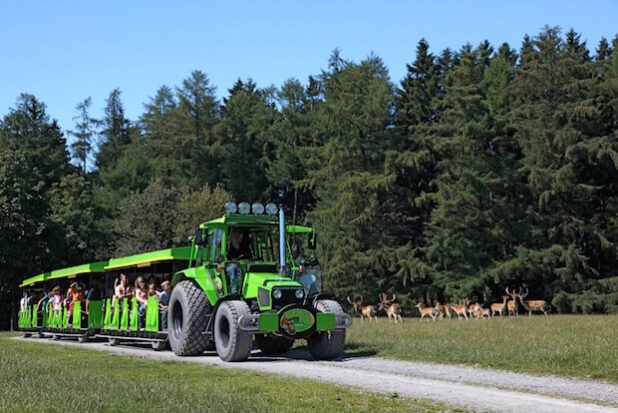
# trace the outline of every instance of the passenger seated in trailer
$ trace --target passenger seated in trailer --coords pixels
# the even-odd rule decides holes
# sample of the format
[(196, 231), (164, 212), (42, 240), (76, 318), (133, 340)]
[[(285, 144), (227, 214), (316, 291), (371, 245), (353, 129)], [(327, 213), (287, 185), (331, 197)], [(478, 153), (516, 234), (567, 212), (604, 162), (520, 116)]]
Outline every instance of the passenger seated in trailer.
[(26, 309), (28, 305), (28, 292), (26, 291), (23, 292), (23, 297), (20, 301), (20, 309)]
[(172, 290), (170, 282), (166, 280), (161, 283), (162, 292), (159, 295), (158, 301), (160, 318), (160, 324), (161, 330), (167, 330), (167, 318), (169, 298)]
[[(247, 230), (242, 230), (232, 228), (230, 232), (230, 242), (227, 251), (227, 260), (231, 261), (243, 259), (253, 259), (253, 254), (251, 248), (249, 235)], [(241, 270), (238, 264), (232, 262), (226, 265), (226, 272), (230, 280), (230, 293), (235, 294), (239, 292), (240, 288)]]
[(41, 299), (38, 301), (37, 306), (37, 312), (44, 312), (46, 308), (47, 304), (51, 297), (51, 291), (48, 292), (45, 288), (42, 292), (43, 295)]
[(68, 308), (68, 320), (72, 320), (71, 318), (73, 311), (75, 302), (82, 301), (83, 297), (83, 295), (80, 290), (81, 288), (77, 282), (73, 282), (70, 286), (69, 292), (70, 290), (71, 299)]
[(54, 289), (53, 306), (53, 310), (56, 317), (60, 316), (60, 312), (63, 300), (63, 296), (61, 295), (61, 291), (60, 286), (56, 286)]
[(122, 299), (126, 296), (126, 292), (128, 285), (128, 280), (126, 274), (120, 273), (120, 279), (116, 278), (114, 285), (114, 295), (112, 299), (111, 307), (114, 309), (116, 302), (119, 302), (122, 306)]
[(102, 298), (102, 283), (99, 279), (99, 281), (95, 281), (91, 283), (91, 287), (88, 291), (86, 297), (86, 304), (85, 309), (87, 314), (89, 311), (89, 306), (91, 301), (100, 301)]
[(145, 322), (145, 311), (148, 299), (148, 295), (145, 282), (143, 276), (138, 276), (135, 282), (135, 296), (137, 300), (138, 304), (138, 327), (140, 330), (143, 329)]

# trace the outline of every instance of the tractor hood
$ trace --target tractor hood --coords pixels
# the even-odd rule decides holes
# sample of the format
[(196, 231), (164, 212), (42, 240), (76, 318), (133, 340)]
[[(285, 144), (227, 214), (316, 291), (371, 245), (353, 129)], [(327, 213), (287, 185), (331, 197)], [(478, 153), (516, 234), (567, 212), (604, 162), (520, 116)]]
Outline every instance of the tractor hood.
[[(280, 308), (286, 305), (296, 303), (302, 303), (304, 296), (304, 291), (301, 284), (289, 278), (280, 276), (278, 273), (264, 272), (247, 272), (245, 276), (244, 295), (244, 299), (256, 299), (261, 311)], [(297, 291), (303, 291), (303, 295), (299, 297)]]

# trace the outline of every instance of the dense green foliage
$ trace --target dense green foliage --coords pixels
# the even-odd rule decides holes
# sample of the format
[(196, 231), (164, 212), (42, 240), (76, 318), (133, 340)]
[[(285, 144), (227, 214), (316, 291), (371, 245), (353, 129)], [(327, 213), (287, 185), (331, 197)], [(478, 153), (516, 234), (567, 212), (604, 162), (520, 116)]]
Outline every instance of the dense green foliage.
[(327, 288), (340, 297), (363, 294), (366, 301), (376, 302), (379, 291), (396, 292), (405, 312), (411, 313), (414, 304), (469, 298), (487, 303), (499, 301), (506, 286), (528, 286), (531, 298), (548, 300), (558, 312), (618, 312), (618, 50), (618, 39), (601, 41), (593, 55), (572, 29), (562, 37), (558, 29), (547, 27), (535, 38), (526, 37), (518, 52), (505, 43), (496, 50), (487, 42), (433, 54), (426, 40), (421, 40), (404, 79), (394, 85), (382, 60), (373, 55), (360, 62), (347, 61), (335, 49), (325, 70), (302, 83), (292, 78), (279, 88), (259, 88), (252, 80), (238, 80), (220, 102), (205, 73), (196, 70), (176, 88), (162, 86), (147, 102), (139, 119), (127, 120), (118, 88), (110, 93), (102, 120), (91, 117), (88, 98), (77, 106), (70, 161), (64, 134), (35, 97), (24, 93), (0, 123), (2, 221), (0, 225), (0, 304), (16, 300), (18, 278), (55, 267), (184, 243), (198, 222), (220, 214), (224, 199), (269, 201), (276, 198), (278, 188), (285, 188), (288, 217), (291, 221), (316, 225)]
[(383, 317), (378, 323), (355, 321), (348, 333), (346, 354), (375, 354), (379, 356), (404, 360), (425, 361), (452, 364), (463, 364), (539, 374), (598, 379), (618, 383), (618, 349), (615, 344), (618, 339), (618, 315), (552, 315), (531, 317), (526, 316), (495, 318), (483, 321), (478, 320), (468, 321), (445, 320), (436, 322), (426, 321), (419, 323), (418, 319), (406, 319), (400, 324), (387, 323)]

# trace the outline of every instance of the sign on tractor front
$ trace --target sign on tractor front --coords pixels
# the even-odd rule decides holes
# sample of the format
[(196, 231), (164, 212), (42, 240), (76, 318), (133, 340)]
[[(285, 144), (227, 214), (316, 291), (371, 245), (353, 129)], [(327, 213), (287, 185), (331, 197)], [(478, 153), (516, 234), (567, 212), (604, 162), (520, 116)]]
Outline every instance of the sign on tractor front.
[(294, 335), (305, 331), (311, 328), (314, 324), (314, 317), (312, 313), (304, 309), (296, 308), (284, 312), (281, 316), (280, 321), (280, 327), (289, 335)]

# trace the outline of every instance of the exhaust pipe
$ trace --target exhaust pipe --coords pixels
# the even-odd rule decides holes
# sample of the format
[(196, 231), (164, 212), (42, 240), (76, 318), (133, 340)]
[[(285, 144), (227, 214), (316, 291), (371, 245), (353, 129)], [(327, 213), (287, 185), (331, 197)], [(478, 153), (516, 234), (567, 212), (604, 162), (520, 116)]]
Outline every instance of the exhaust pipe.
[(286, 272), (285, 247), (285, 223), (284, 219), (283, 202), (284, 192), (281, 188), (279, 191), (279, 232), (280, 238), (279, 236), (280, 269), (280, 273), (283, 274)]

